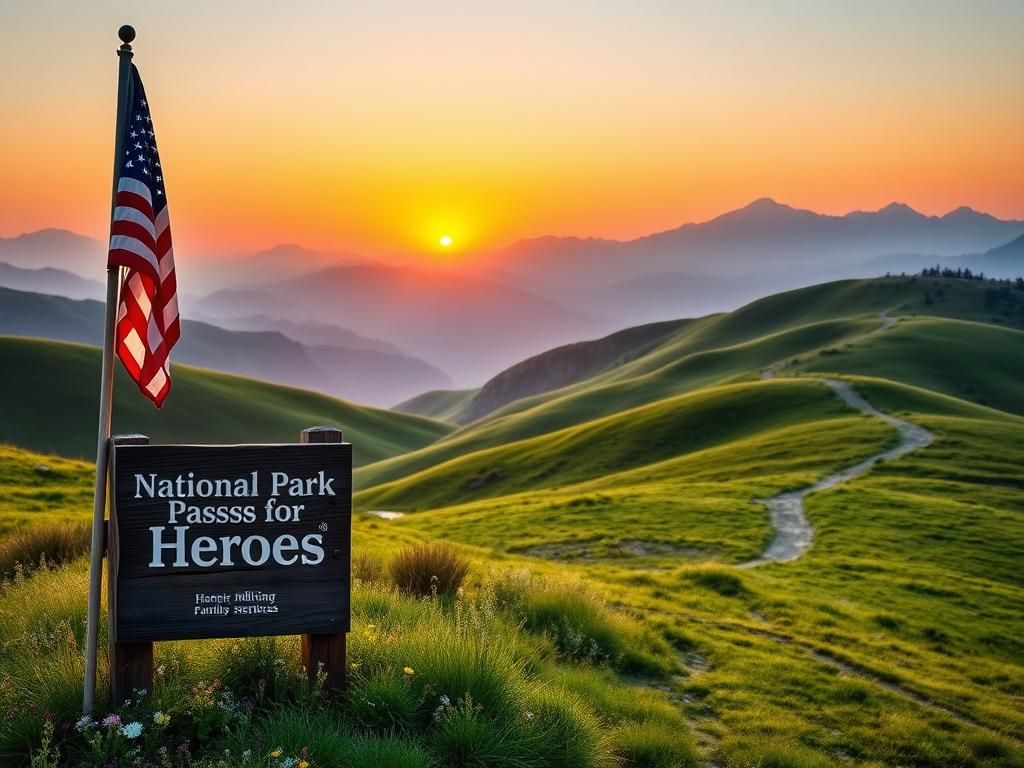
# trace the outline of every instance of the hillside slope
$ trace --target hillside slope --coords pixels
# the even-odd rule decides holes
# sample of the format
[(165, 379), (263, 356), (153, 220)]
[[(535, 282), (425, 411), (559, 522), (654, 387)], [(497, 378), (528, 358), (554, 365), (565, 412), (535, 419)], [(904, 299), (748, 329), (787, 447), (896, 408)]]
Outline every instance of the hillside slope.
[[(813, 546), (795, 562), (747, 570), (730, 567), (758, 555), (774, 535), (762, 500), (859, 461), (893, 442), (893, 430), (877, 418), (833, 413), (819, 382), (787, 379), (709, 388), (623, 414), (618, 429), (601, 429), (616, 416), (520, 443), (474, 453), (357, 495), (361, 506), (386, 502), (418, 513), (368, 524), (401, 537), (420, 534), (492, 549), (494, 556), (560, 564), (606, 586), (608, 597), (669, 628), (681, 646), (682, 673), (677, 693), (698, 732), (718, 735), (705, 743), (712, 762), (723, 765), (836, 766), (850, 762), (835, 756), (856, 754), (853, 764), (1015, 766), (1024, 758), (1018, 693), (1024, 682), (1019, 606), (1024, 594), (1020, 568), (1024, 418), (918, 387), (855, 376), (849, 380), (873, 405), (896, 411), (935, 435), (934, 443), (807, 499)], [(676, 427), (648, 442), (641, 438), (658, 421), (640, 418), (644, 410), (661, 408)], [(479, 489), (469, 489), (465, 479), (499, 459), (505, 470)], [(772, 398), (780, 384), (804, 395), (781, 403)], [(746, 406), (730, 401), (739, 392), (750, 393)]]
[(599, 339), (564, 345), (529, 358), (503, 371), (484, 384), (455, 420), (459, 423), (468, 423), (479, 419), (509, 403), (533, 395), (561, 388), (592, 377), (631, 358), (638, 357), (692, 321), (680, 320), (650, 324), (626, 329)]
[(402, 413), (427, 417), (456, 424), (459, 420), (466, 407), (479, 390), (474, 388), (463, 390), (430, 390), (393, 406), (392, 410)]
[(669, 398), (561, 430), (467, 454), (360, 493), (356, 500), (359, 507), (412, 510), (580, 482), (642, 466), (794, 424), (853, 416), (818, 380), (777, 380), (718, 387)]
[[(933, 316), (968, 321), (957, 327), (974, 327), (973, 342), (962, 347), (953, 365), (945, 344), (929, 335), (912, 335), (916, 350), (911, 356), (948, 367), (948, 386), (940, 391), (961, 395), (970, 370), (985, 369), (1007, 342), (1006, 354), (1016, 354), (1014, 328), (1024, 327), (1024, 292), (1012, 290), (993, 299), (991, 283), (974, 280), (912, 277), (840, 281), (770, 296), (730, 313), (703, 318), (684, 325), (645, 354), (576, 384), (513, 402), (421, 450), (360, 470), (362, 488), (391, 481), (462, 455), (557, 430), (699, 388), (756, 377), (762, 369), (777, 362), (802, 359), (828, 349), (841, 348), (854, 339), (865, 338), (882, 325), (878, 315), (886, 313), (891, 317)], [(852, 355), (844, 373), (863, 373), (927, 386), (928, 381), (919, 375), (921, 368), (908, 365), (896, 357), (879, 358), (861, 371)], [(1007, 394), (998, 401), (1014, 412), (1012, 381)], [(1014, 369), (1015, 363), (1003, 361), (1002, 368)], [(831, 370), (826, 363), (814, 370)]]
[[(159, 412), (138, 391), (117, 364), (113, 431), (145, 433), (155, 442), (233, 443), (238, 442), (289, 442), (297, 440), (300, 429), (327, 423), (339, 426), (353, 446), (356, 465), (372, 462), (426, 445), (448, 432), (451, 428), (439, 422), (356, 405), (315, 393), (182, 365), (172, 367), (173, 392)], [(95, 450), (96, 420), (100, 364), (99, 349), (89, 346), (0, 336), (0, 359), (4, 373), (0, 380), (0, 441), (63, 456), (91, 458)]]

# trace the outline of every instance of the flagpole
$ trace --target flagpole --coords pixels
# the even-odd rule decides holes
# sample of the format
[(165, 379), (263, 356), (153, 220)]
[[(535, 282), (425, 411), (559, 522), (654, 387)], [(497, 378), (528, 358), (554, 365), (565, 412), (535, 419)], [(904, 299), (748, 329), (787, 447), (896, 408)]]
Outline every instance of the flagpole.
[[(111, 426), (114, 355), (113, 343), (121, 268), (107, 266), (106, 300), (99, 407), (93, 518), (88, 603), (83, 709), (85, 713), (91, 712), (95, 703), (99, 615), (100, 611), (107, 483), (107, 469)], [(117, 31), (122, 44), (117, 52), (119, 63), (113, 180), (111, 204), (112, 218), (116, 200), (121, 147), (130, 96), (131, 62), (133, 55), (131, 44), (137, 34), (132, 26), (124, 25)]]

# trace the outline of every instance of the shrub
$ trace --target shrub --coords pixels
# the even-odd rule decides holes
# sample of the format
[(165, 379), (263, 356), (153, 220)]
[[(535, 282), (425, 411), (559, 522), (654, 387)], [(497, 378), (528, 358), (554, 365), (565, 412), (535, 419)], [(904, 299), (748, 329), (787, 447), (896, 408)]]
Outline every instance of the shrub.
[(691, 571), (686, 574), (689, 579), (700, 586), (704, 587), (725, 597), (736, 597), (744, 594), (747, 590), (739, 576), (724, 569), (712, 568), (702, 568)]
[(651, 723), (626, 725), (617, 732), (614, 739), (616, 753), (626, 767), (633, 766), (637, 768), (695, 768), (698, 764), (695, 747), (686, 733), (678, 728), (671, 729), (665, 726)]
[(239, 749), (240, 753), (248, 749), (255, 754), (266, 755), (270, 750), (281, 749), (284, 754), (293, 755), (308, 753), (309, 761), (319, 768), (341, 768), (348, 765), (348, 758), (353, 749), (353, 738), (337, 716), (327, 711), (316, 711), (280, 707), (272, 710), (262, 722), (252, 742)]
[(614, 764), (607, 746), (600, 722), (580, 700), (564, 692), (545, 690), (536, 695), (526, 711), (526, 717), (539, 741), (537, 754), (544, 759), (544, 765), (550, 768), (569, 766), (576, 768), (601, 768)]
[(356, 741), (346, 764), (346, 768), (430, 768), (432, 762), (428, 754), (419, 746), (395, 737), (367, 737)]
[(348, 711), (352, 720), (365, 728), (381, 731), (398, 731), (410, 729), (414, 726), (420, 700), (406, 677), (386, 672), (377, 672), (371, 676), (353, 675), (350, 681), (351, 687), (348, 703)]
[(351, 567), (352, 578), (367, 583), (378, 583), (382, 581), (384, 576), (384, 564), (381, 558), (375, 555), (363, 552), (353, 555)]
[(669, 671), (666, 659), (672, 655), (666, 643), (649, 632), (645, 632), (624, 616), (611, 612), (601, 601), (574, 582), (533, 579), (527, 587), (520, 584), (504, 585), (494, 591), (509, 600), (508, 609), (525, 623), (526, 628), (547, 635), (562, 658), (578, 662), (608, 664), (632, 673), (661, 675)]
[(485, 717), (475, 705), (470, 696), (466, 696), (457, 703), (439, 707), (435, 714), (436, 727), (429, 740), (429, 746), (441, 765), (457, 768), (484, 766), (491, 768), (539, 768), (545, 764), (536, 746), (525, 750), (524, 741), (529, 741), (529, 734), (507, 719), (497, 720)]
[(66, 523), (51, 525), (34, 525), (21, 528), (6, 534), (0, 543), (0, 575), (7, 577), (13, 575), (17, 563), (29, 569), (42, 563), (61, 565), (89, 553), (91, 541), (91, 524), (84, 521), (75, 523)]
[(441, 595), (453, 595), (458, 591), (469, 571), (469, 561), (449, 544), (442, 542), (436, 543), (415, 545), (401, 550), (395, 557), (391, 564), (391, 575), (397, 587), (407, 593), (422, 596), (429, 596), (435, 593)]
[(296, 638), (268, 636), (247, 638), (210, 643), (212, 658), (204, 671), (210, 679), (218, 679), (238, 697), (249, 699), (259, 705), (298, 699), (307, 679), (297, 664), (299, 653)]

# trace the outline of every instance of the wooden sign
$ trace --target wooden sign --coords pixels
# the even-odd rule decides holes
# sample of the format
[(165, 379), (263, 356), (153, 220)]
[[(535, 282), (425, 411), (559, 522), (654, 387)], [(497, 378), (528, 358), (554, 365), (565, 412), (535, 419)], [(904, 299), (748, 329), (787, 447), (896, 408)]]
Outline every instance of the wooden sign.
[(113, 644), (150, 643), (154, 641), (286, 634), (335, 635), (349, 631), (352, 459), (351, 444), (309, 441), (302, 444), (215, 446), (125, 444), (115, 439), (111, 456), (111, 510), (108, 548), (110, 631)]

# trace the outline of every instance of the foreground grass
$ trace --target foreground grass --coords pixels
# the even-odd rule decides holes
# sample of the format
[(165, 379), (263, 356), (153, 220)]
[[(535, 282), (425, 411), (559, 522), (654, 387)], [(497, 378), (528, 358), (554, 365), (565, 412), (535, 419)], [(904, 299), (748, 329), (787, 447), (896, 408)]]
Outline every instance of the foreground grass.
[[(298, 665), (297, 637), (157, 644), (155, 692), (117, 712), (118, 725), (74, 725), (79, 718), (86, 569), (80, 563), (8, 582), (0, 595), (0, 718), (0, 760), (5, 765), (27, 765), (31, 754), (39, 755), (48, 720), (53, 723), (51, 750), (66, 765), (134, 765), (165, 764), (274, 765), (289, 758), (316, 766), (547, 766), (610, 766), (627, 763), (683, 768), (695, 764), (695, 750), (684, 734), (685, 721), (665, 696), (624, 684), (613, 674), (616, 667), (662, 675), (666, 650), (664, 643), (568, 584), (543, 582), (520, 574), (487, 576), (473, 584), (468, 596), (450, 600), (406, 598), (386, 584), (357, 584), (353, 594), (353, 629), (349, 637), (350, 687), (344, 696), (329, 696), (308, 683)], [(139, 722), (140, 736), (119, 728)], [(101, 701), (97, 722), (111, 710)]]

